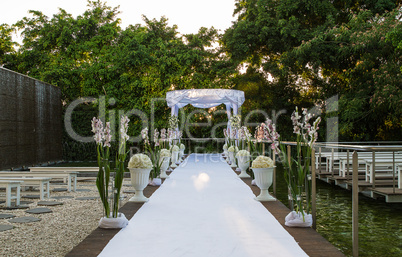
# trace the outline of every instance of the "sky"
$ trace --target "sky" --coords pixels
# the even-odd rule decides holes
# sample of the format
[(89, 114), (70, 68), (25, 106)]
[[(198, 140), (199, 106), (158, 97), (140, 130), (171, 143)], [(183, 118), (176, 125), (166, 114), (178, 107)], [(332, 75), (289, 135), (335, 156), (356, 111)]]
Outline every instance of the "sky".
[[(223, 33), (225, 29), (229, 28), (235, 19), (233, 15), (235, 0), (107, 0), (106, 5), (113, 7), (120, 5), (120, 15), (117, 17), (121, 19), (121, 26), (123, 29), (132, 24), (143, 24), (142, 15), (146, 15), (148, 19), (152, 19), (156, 18), (158, 20), (163, 16), (167, 17), (169, 26), (177, 25), (179, 33), (184, 34), (197, 33), (200, 27), (213, 27), (220, 30)], [(87, 8), (87, 0), (12, 0), (6, 1), (2, 0), (0, 7), (0, 24), (5, 23), (12, 25), (17, 21), (28, 15), (28, 10), (37, 10), (42, 12), (50, 18), (57, 13), (59, 7), (65, 10), (75, 17), (84, 13)]]

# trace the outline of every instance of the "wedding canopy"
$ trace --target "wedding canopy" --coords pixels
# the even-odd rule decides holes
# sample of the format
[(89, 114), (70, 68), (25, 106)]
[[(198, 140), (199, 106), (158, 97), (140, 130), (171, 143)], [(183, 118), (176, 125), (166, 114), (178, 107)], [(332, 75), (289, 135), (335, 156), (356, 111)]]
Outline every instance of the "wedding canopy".
[(179, 109), (189, 104), (195, 107), (200, 108), (209, 108), (217, 106), (225, 103), (228, 117), (229, 120), (233, 109), (233, 115), (237, 115), (239, 109), (245, 100), (245, 96), (243, 91), (236, 90), (230, 89), (187, 89), (185, 90), (181, 90), (171, 91), (167, 92), (166, 97), (167, 103), (171, 110), (171, 116), (178, 116)]

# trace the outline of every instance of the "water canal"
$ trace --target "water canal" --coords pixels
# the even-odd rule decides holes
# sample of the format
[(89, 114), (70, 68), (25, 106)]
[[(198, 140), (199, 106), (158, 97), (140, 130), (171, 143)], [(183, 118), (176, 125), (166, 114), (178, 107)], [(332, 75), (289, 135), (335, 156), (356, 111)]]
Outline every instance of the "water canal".
[[(370, 257), (393, 257), (402, 256), (402, 203), (386, 203), (381, 200), (376, 200), (360, 195), (359, 198), (359, 256)], [(352, 195), (351, 191), (317, 180), (317, 231), (347, 256), (352, 256)], [(277, 198), (288, 207), (287, 188), (283, 178), (283, 169), (277, 168)]]

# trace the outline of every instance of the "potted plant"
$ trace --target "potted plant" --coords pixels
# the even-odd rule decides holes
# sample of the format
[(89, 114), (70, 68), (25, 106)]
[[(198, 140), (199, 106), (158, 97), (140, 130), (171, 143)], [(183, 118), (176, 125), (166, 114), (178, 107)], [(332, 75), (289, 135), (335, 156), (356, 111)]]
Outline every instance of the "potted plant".
[(180, 149), (177, 145), (173, 145), (172, 150), (171, 148), (172, 153), (171, 158), (172, 158), (172, 162), (171, 166), (172, 168), (176, 168), (177, 167), (176, 162), (178, 162), (178, 156)]
[(164, 135), (165, 131), (161, 130), (161, 139), (159, 139), (159, 133), (157, 129), (154, 130), (152, 146), (150, 141), (149, 140), (148, 133), (148, 129), (146, 126), (141, 132), (142, 137), (144, 141), (144, 149), (145, 153), (149, 156), (153, 164), (153, 168), (150, 172), (149, 180), (149, 184), (153, 186), (160, 186), (162, 181), (160, 177), (162, 162), (160, 161), (160, 157), (161, 145), (165, 145)]
[(160, 178), (166, 178), (170, 177), (166, 174), (166, 171), (168, 167), (170, 162), (171, 154), (169, 150), (167, 149), (161, 149), (160, 152), (160, 157), (159, 161), (161, 166), (160, 169)]
[(144, 188), (148, 185), (150, 172), (153, 167), (152, 161), (146, 154), (139, 153), (132, 156), (128, 164), (128, 167), (130, 171), (131, 179), (131, 183), (135, 190), (135, 195), (128, 201), (135, 202), (145, 202), (149, 200), (148, 198), (144, 196), (143, 192)]
[(228, 148), (228, 153), (231, 167), (236, 167), (235, 160), (235, 148), (233, 145)]
[(296, 158), (292, 157), (288, 159), (286, 155), (285, 146), (279, 142), (279, 135), (276, 131), (275, 126), (269, 118), (266, 122), (268, 135), (272, 142), (273, 142), (271, 146), (274, 152), (278, 154), (280, 162), (281, 161), (285, 169), (285, 181), (287, 182), (289, 194), (289, 198), (292, 203), (292, 211), (285, 219), (285, 225), (299, 227), (309, 227), (312, 225), (311, 206), (311, 179), (316, 179), (311, 177), (310, 169), (312, 148), (318, 137), (318, 126), (321, 120), (320, 116), (311, 124), (310, 122), (313, 117), (304, 107), (302, 110), (302, 115), (299, 115), (297, 106), (295, 110), (292, 114), (291, 118), (293, 125), (294, 132), (297, 136), (296, 143)]
[(226, 158), (228, 157), (228, 146), (226, 142), (223, 146), (224, 154), (223, 152), (223, 157)]
[(185, 146), (182, 142), (180, 145), (179, 155), (179, 159), (181, 160), (185, 158), (184, 157)]
[(246, 172), (249, 167), (250, 163), (250, 155), (249, 151), (245, 150), (241, 150), (236, 153), (236, 157), (238, 161), (238, 165), (240, 169), (241, 173), (238, 176), (241, 178), (248, 178), (251, 176), (246, 173)]
[(273, 160), (269, 157), (260, 155), (252, 162), (252, 169), (255, 177), (255, 181), (257, 185), (260, 189), (260, 194), (256, 197), (253, 199), (260, 201), (277, 201), (275, 200), (277, 199), (270, 195), (268, 190), (271, 185), (272, 185), (274, 168), (275, 168)]
[[(103, 124), (101, 120), (94, 117), (92, 120), (92, 130), (97, 145), (98, 165), (99, 169), (96, 181), (97, 188), (101, 199), (105, 215), (105, 216), (100, 219), (99, 227), (104, 228), (123, 228), (129, 223), (123, 213), (118, 212), (120, 204), (120, 193), (124, 176), (124, 163), (128, 152), (126, 152), (126, 142), (129, 137), (127, 134), (129, 120), (126, 116), (122, 116), (120, 123), (120, 137), (119, 150), (116, 157), (115, 168), (115, 175), (114, 180), (110, 180), (110, 150), (112, 137), (110, 127), (110, 122), (107, 122), (105, 128), (103, 128)], [(109, 190), (110, 182), (112, 190), (111, 193)], [(111, 197), (112, 203), (108, 204)]]

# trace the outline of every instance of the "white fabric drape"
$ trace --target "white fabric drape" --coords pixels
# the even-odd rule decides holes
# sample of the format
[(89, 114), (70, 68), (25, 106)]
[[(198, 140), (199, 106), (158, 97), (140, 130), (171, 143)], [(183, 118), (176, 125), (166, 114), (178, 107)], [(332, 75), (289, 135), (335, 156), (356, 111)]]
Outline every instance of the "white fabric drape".
[(228, 89), (188, 89), (184, 90), (179, 90), (171, 91), (167, 92), (166, 96), (167, 104), (172, 110), (172, 115), (177, 115), (179, 109), (189, 104), (190, 104), (197, 108), (209, 108), (217, 106), (221, 104), (225, 104), (228, 110), (228, 106), (233, 110), (233, 114), (237, 114), (239, 107), (243, 104), (245, 100), (245, 96), (243, 91)]
[(227, 128), (229, 132), (230, 128), (230, 119), (232, 115), (232, 109), (233, 111), (233, 115), (238, 115), (238, 110), (245, 101), (245, 96), (243, 91), (228, 89), (187, 89), (185, 90), (179, 90), (171, 91), (167, 92), (166, 96), (167, 104), (171, 109), (171, 116), (178, 116), (179, 109), (189, 104), (197, 108), (211, 108), (217, 106), (221, 104), (225, 104), (228, 118), (228, 123)]

